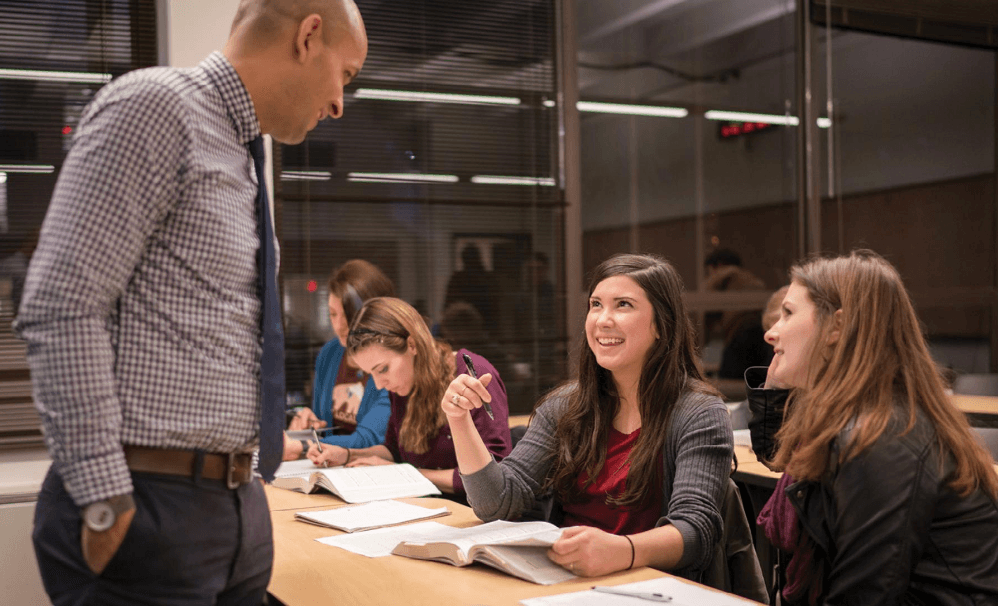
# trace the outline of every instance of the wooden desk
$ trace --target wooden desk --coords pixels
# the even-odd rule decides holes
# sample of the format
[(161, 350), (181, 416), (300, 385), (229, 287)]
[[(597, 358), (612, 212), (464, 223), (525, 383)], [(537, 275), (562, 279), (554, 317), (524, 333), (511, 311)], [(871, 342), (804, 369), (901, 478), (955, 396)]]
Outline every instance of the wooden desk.
[(951, 396), (952, 401), (966, 414), (971, 425), (981, 427), (998, 427), (998, 397), (959, 395), (955, 394)]
[[(598, 582), (590, 578), (582, 578), (548, 586), (537, 585), (510, 576), (480, 564), (462, 568), (441, 563), (394, 556), (369, 558), (319, 543), (314, 539), (342, 533), (335, 530), (295, 521), (294, 512), (302, 509), (345, 505), (340, 499), (328, 494), (304, 495), (267, 486), (265, 490), (271, 504), (275, 554), (273, 572), (268, 592), (288, 606), (309, 605), (333, 601), (340, 605), (359, 605), (404, 604), (416, 606), (462, 605), (515, 606), (524, 598), (586, 590)], [(481, 524), (470, 508), (444, 499), (418, 498), (399, 500), (431, 508), (446, 506), (453, 514), (434, 521), (457, 527), (466, 527)], [(598, 578), (600, 584), (614, 585), (668, 576), (648, 567)]]
[(528, 425), (529, 423), (530, 415), (515, 415), (513, 416), (509, 416), (508, 419), (509, 427), (512, 428), (521, 425)]
[(772, 490), (783, 473), (772, 471), (759, 461), (754, 452), (747, 446), (735, 445), (735, 453), (738, 465), (737, 470), (733, 475), (733, 479), (737, 482), (758, 486)]

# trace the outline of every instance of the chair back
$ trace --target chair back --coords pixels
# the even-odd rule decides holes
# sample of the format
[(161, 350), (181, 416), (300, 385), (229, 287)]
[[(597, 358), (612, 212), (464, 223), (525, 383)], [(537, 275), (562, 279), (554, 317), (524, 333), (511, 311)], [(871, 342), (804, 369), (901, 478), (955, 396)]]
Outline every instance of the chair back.
[(993, 459), (998, 463), (998, 427), (972, 427), (972, 431), (974, 431), (976, 436), (979, 440), (990, 452)]
[(967, 374), (958, 375), (953, 386), (953, 393), (963, 395), (994, 396), (998, 396), (998, 374), (992, 373), (981, 373), (979, 374), (971, 373)]

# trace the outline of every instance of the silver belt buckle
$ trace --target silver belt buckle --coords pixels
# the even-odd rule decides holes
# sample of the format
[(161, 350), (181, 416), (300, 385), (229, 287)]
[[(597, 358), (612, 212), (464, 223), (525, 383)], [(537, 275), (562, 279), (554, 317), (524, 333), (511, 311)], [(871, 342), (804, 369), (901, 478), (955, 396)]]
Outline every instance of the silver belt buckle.
[[(226, 480), (228, 489), (232, 490), (237, 489), (240, 485), (248, 483), (248, 477), (244, 478), (237, 478), (236, 475), (237, 468), (236, 463), (236, 458), (240, 453), (230, 452), (228, 454)], [(246, 475), (249, 476), (253, 472), (249, 471)]]

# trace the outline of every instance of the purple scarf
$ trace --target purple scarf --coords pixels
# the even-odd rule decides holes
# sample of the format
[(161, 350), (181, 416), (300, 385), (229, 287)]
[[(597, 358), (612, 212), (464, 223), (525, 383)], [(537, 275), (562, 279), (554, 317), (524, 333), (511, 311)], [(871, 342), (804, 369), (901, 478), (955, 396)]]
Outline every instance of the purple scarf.
[(790, 554), (790, 559), (785, 570), (785, 585), (782, 590), (783, 598), (791, 603), (801, 601), (806, 598), (808, 604), (815, 606), (822, 592), (823, 575), (820, 564), (815, 557), (815, 545), (808, 534), (802, 531), (797, 512), (786, 495), (785, 488), (795, 481), (785, 472), (778, 481), (774, 492), (758, 516), (757, 523), (763, 530), (770, 542), (779, 549)]

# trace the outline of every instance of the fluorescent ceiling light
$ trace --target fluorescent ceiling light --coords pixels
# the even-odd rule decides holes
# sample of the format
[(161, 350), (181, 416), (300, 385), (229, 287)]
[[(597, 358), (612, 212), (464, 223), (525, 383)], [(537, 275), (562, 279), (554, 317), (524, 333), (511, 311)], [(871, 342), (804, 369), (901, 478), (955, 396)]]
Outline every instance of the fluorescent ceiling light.
[(551, 108), (556, 106), (556, 102), (553, 100), (548, 99), (543, 101), (543, 106), (546, 107)]
[(455, 175), (439, 174), (409, 173), (378, 173), (352, 172), (348, 174), (348, 181), (357, 182), (396, 182), (411, 183), (415, 182), (424, 183), (455, 183), (459, 181), (459, 177)]
[(816, 121), (818, 127), (826, 129), (831, 127), (831, 119), (826, 117), (819, 117)]
[(58, 71), (26, 70), (0, 68), (0, 79), (79, 83), (104, 84), (112, 80), (111, 74), (103, 73), (69, 72)]
[(331, 179), (331, 173), (326, 171), (303, 171), (289, 170), (281, 172), (281, 180), (325, 181)]
[(51, 165), (22, 165), (0, 164), (0, 171), (11, 173), (49, 174), (55, 171), (55, 167)]
[(460, 104), (513, 105), (521, 105), (521, 99), (516, 97), (491, 96), (426, 92), (359, 88), (355, 91), (353, 97), (359, 99), (369, 99), (399, 101), (446, 103)]
[(711, 110), (704, 113), (704, 118), (711, 120), (738, 122), (753, 122), (779, 125), (790, 126), (797, 126), (800, 120), (795, 116), (766, 114), (742, 112)]
[(7, 174), (4, 172), (0, 172), (0, 184), (5, 184), (7, 180)]
[(602, 113), (646, 116), (680, 118), (686, 117), (689, 113), (687, 109), (675, 107), (624, 104), (582, 101), (578, 101), (576, 105), (579, 111)]
[(533, 185), (552, 186), (556, 185), (555, 178), (549, 178), (524, 177), (512, 176), (502, 176), (476, 175), (471, 178), (471, 183), (482, 184), (513, 185)]

